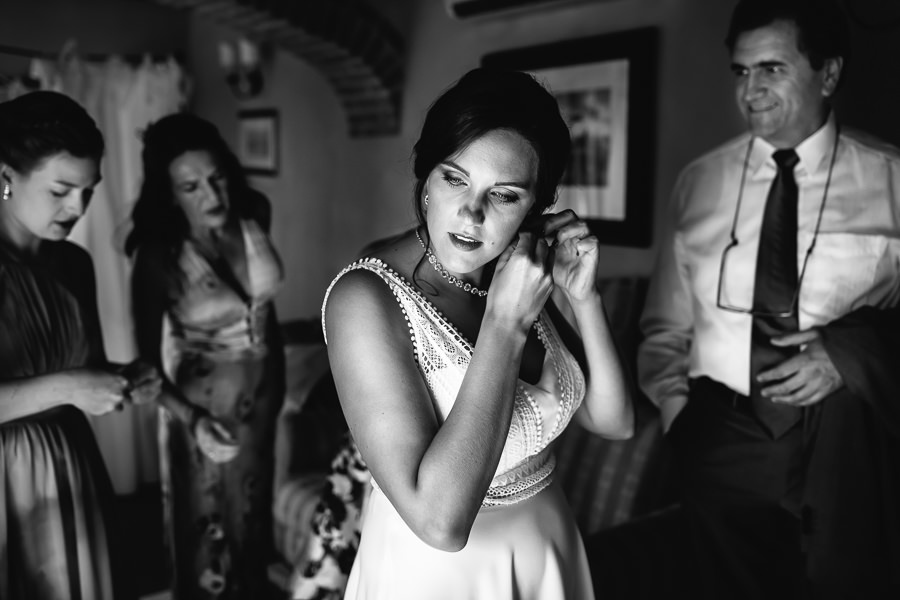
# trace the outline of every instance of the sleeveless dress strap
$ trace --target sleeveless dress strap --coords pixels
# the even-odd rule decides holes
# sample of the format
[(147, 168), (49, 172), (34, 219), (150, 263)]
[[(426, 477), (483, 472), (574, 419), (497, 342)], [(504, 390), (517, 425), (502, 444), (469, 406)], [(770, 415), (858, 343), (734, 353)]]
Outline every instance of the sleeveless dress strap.
[[(585, 389), (583, 373), (574, 358), (565, 347), (550, 319), (542, 312), (534, 326), (545, 349), (545, 363), (540, 381), (532, 385), (519, 379), (516, 388), (513, 415), (498, 468), (481, 507), (515, 504), (533, 496), (549, 485), (556, 462), (549, 444), (561, 433), (582, 401)], [(322, 328), (325, 335), (325, 312), (330, 293), (337, 281), (349, 271), (364, 269), (375, 273), (390, 287), (402, 310), (409, 327), (415, 361), (431, 395), (432, 402), (439, 419), (444, 420), (452, 408), (473, 352), (474, 348), (428, 299), (385, 263), (378, 258), (363, 258), (349, 265), (338, 274), (327, 289), (322, 308)]]

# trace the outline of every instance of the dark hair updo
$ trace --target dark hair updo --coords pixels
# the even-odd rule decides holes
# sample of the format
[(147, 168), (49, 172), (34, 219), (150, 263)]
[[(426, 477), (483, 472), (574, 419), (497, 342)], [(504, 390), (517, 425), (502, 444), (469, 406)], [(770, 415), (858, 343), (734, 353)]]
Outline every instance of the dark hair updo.
[(77, 158), (93, 159), (99, 164), (104, 152), (104, 143), (102, 135), (95, 122), (80, 104), (64, 94), (50, 91), (34, 91), (0, 104), (0, 162), (22, 174), (29, 174), (47, 158), (65, 152)]
[(436, 166), (463, 149), (478, 138), (494, 130), (503, 129), (518, 133), (532, 145), (538, 158), (538, 167), (535, 203), (531, 213), (540, 214), (555, 203), (557, 187), (569, 160), (571, 140), (568, 128), (560, 114), (557, 100), (532, 75), (522, 72), (483, 68), (478, 68), (469, 72), (439, 97), (429, 109), (419, 138), (413, 149), (414, 173), (416, 179), (414, 203), (419, 222), (425, 224), (425, 218), (421, 199), (427, 177)]

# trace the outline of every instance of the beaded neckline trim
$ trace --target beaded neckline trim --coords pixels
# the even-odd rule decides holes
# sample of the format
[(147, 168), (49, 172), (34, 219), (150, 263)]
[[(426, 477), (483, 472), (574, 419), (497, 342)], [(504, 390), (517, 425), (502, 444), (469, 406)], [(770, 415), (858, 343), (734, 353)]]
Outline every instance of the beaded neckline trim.
[[(554, 392), (551, 388), (537, 387), (553, 394), (558, 404), (557, 414), (546, 423), (541, 415), (542, 407), (533, 396), (535, 385), (519, 379), (516, 386), (515, 407), (509, 437), (516, 431), (513, 446), (508, 439), (504, 452), (509, 449), (516, 458), (521, 452), (525, 459), (495, 475), (482, 503), (484, 508), (515, 504), (535, 495), (548, 486), (553, 478), (554, 463), (549, 445), (570, 420), (584, 393), (583, 375), (563, 346), (552, 324), (543, 311), (533, 325), (546, 352), (545, 361), (552, 364), (557, 385)], [(465, 358), (471, 358), (474, 348), (437, 307), (403, 277), (379, 258), (368, 257), (360, 259), (343, 269), (327, 289), (323, 305), (323, 326), (325, 307), (330, 291), (343, 274), (354, 269), (365, 269), (376, 273), (391, 287), (409, 326), (416, 362), (420, 364), (418, 356), (419, 332), (412, 322), (427, 323), (443, 335), (453, 337), (445, 341), (457, 345), (462, 361), (453, 364), (466, 365)], [(544, 428), (551, 430), (548, 436), (544, 434)], [(372, 487), (379, 489), (375, 480)]]

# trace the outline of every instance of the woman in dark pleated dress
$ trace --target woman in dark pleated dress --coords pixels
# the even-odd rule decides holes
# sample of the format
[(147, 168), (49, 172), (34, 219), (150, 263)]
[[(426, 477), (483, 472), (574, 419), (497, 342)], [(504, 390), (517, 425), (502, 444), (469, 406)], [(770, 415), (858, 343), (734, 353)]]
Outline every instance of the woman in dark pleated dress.
[(94, 273), (90, 255), (65, 239), (86, 209), (100, 176), (99, 166), (104, 146), (100, 132), (86, 112), (70, 98), (51, 92), (34, 92), (0, 104), (0, 487), (0, 599), (9, 600), (117, 600), (131, 596), (115, 577), (122, 574), (115, 561), (123, 556), (113, 543), (113, 489), (85, 414), (102, 415), (132, 400), (151, 400), (159, 390), (160, 380), (155, 371), (136, 364), (129, 368), (110, 364), (105, 360), (97, 311)]

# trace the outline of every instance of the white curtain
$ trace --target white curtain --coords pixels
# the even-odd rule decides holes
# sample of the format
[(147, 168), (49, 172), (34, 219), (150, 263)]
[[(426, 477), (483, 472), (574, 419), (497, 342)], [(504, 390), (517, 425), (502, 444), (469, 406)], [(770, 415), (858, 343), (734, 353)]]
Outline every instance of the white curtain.
[[(140, 132), (151, 122), (181, 109), (187, 101), (187, 77), (175, 60), (159, 62), (147, 58), (139, 65), (135, 66), (118, 57), (111, 57), (103, 62), (83, 62), (71, 50), (63, 52), (59, 61), (34, 60), (31, 75), (40, 80), (42, 89), (52, 89), (67, 94), (80, 102), (96, 121), (104, 135), (106, 150), (101, 169), (103, 179), (96, 189), (89, 210), (73, 231), (70, 239), (88, 249), (92, 256), (97, 275), (98, 302), (107, 356), (113, 362), (128, 363), (137, 356), (130, 310), (129, 276), (130, 264), (123, 250), (124, 237), (128, 234), (130, 214), (142, 180)], [(143, 484), (158, 482), (157, 408), (149, 406), (128, 406), (125, 410), (92, 419), (92, 424), (117, 494), (133, 493)]]

